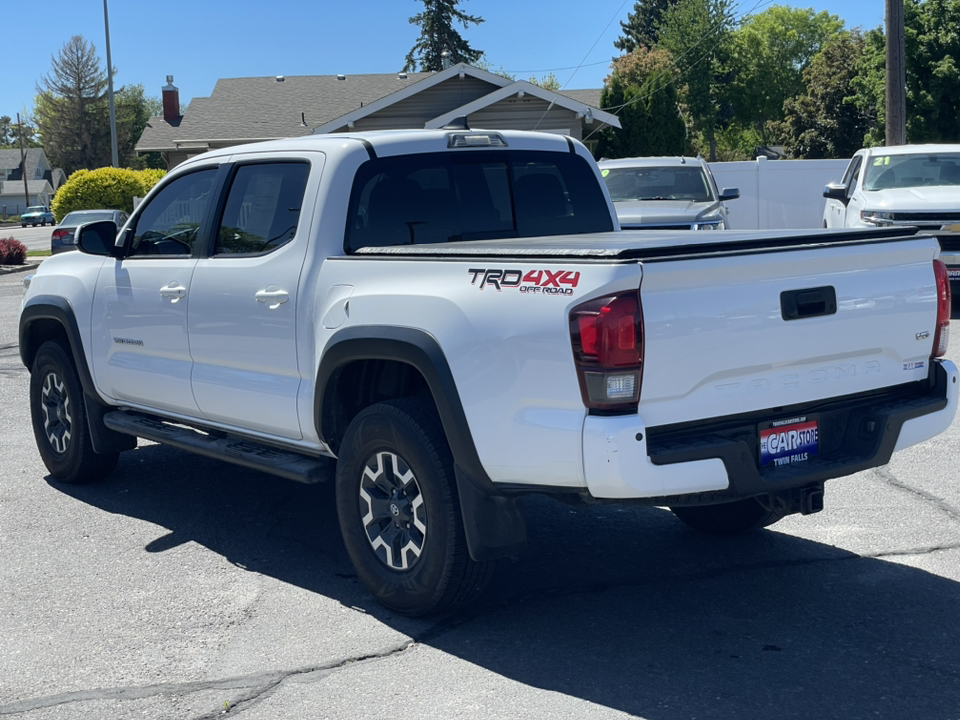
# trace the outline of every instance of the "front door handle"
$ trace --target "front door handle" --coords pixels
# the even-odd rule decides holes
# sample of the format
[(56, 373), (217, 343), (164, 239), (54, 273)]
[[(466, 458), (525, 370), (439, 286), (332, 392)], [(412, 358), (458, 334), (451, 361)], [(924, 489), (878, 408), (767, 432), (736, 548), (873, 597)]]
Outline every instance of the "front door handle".
[(186, 296), (186, 288), (176, 282), (172, 282), (160, 289), (160, 295), (165, 298), (170, 298), (174, 304)]
[(289, 298), (289, 293), (281, 289), (276, 285), (272, 285), (267, 288), (259, 291), (255, 294), (255, 298), (259, 302), (267, 304), (268, 308), (272, 310), (279, 308), (283, 304), (288, 302)]

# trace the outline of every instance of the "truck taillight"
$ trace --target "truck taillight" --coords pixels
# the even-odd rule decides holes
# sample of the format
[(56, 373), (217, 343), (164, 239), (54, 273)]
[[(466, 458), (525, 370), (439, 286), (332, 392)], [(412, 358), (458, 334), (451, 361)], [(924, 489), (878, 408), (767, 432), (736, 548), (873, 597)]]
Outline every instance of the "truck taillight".
[(612, 411), (636, 411), (639, 399), (642, 376), (643, 354), (643, 322), (639, 293), (635, 291), (602, 297), (578, 305), (570, 312), (570, 327), (573, 350), (584, 404), (590, 409)]
[(945, 263), (939, 260), (934, 260), (934, 268), (937, 290), (937, 322), (934, 336), (932, 357), (940, 357), (946, 354), (949, 337), (949, 323), (952, 303), (949, 276)]

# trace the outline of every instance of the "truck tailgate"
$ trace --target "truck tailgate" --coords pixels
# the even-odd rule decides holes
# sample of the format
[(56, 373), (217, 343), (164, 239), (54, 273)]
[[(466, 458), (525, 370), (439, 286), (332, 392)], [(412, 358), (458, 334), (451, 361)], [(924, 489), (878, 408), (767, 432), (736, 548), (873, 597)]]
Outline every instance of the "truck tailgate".
[(888, 241), (799, 247), (644, 259), (641, 286), (645, 348), (640, 413), (648, 427), (770, 409), (879, 389), (927, 378), (936, 319), (937, 296), (932, 262), (939, 249), (935, 239), (926, 237)]

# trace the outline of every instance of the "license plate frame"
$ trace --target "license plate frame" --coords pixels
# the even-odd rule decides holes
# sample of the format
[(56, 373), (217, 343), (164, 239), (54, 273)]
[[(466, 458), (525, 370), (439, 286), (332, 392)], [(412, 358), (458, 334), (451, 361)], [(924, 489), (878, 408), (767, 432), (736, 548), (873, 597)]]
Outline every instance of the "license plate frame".
[(807, 463), (820, 452), (820, 418), (816, 415), (799, 415), (760, 424), (758, 428), (758, 457), (761, 470), (767, 470)]

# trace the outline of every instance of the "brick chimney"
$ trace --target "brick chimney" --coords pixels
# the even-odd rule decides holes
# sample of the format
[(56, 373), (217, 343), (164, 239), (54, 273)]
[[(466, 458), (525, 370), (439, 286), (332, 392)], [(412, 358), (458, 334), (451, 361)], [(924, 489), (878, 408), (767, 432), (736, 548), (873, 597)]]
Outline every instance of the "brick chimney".
[(173, 75), (166, 75), (167, 85), (162, 88), (163, 119), (167, 122), (172, 122), (176, 121), (181, 117), (180, 113), (179, 92), (178, 88), (173, 85)]

